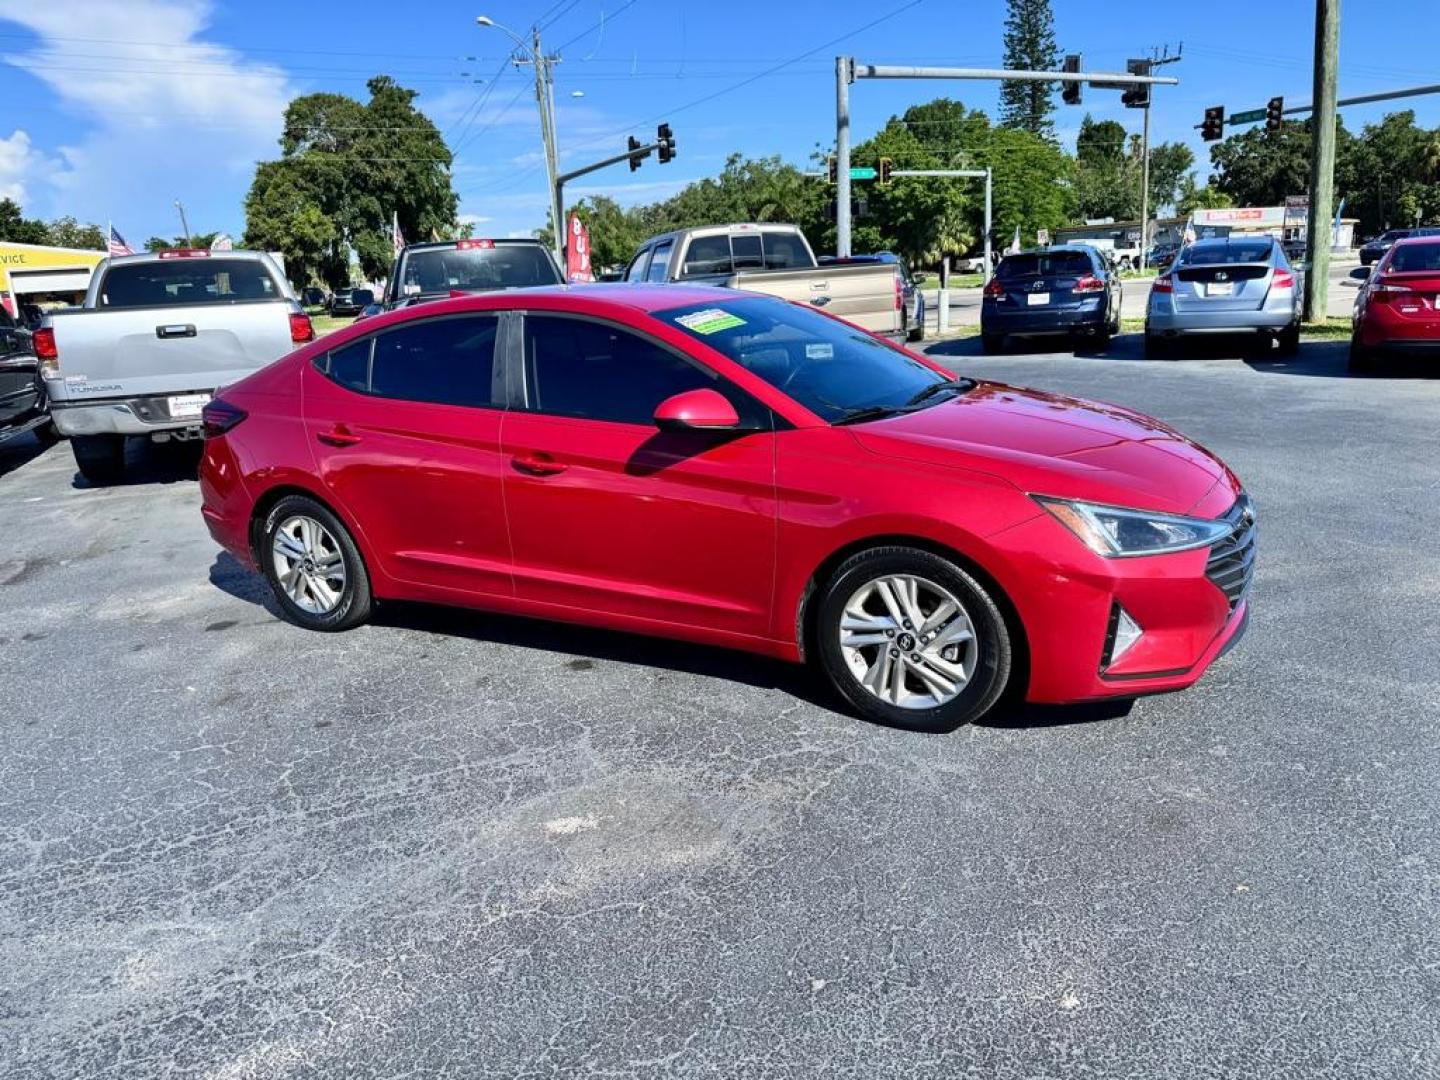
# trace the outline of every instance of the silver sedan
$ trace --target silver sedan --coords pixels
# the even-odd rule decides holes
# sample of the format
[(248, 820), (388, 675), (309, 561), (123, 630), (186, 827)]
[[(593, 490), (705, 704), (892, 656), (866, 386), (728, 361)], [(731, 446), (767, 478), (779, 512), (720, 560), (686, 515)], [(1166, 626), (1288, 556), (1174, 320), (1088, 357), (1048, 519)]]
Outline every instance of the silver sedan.
[(1255, 334), (1277, 338), (1281, 354), (1292, 354), (1299, 346), (1301, 272), (1291, 266), (1280, 243), (1268, 236), (1200, 240), (1187, 246), (1152, 285), (1146, 311), (1145, 344), (1147, 356), (1163, 356), (1180, 336), (1211, 334)]

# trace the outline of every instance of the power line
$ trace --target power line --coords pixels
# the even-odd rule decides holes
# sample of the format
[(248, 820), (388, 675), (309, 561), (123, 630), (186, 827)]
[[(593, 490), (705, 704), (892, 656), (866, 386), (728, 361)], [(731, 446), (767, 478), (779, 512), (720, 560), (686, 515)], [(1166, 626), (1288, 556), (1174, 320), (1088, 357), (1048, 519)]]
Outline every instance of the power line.
[[(602, 13), (601, 19), (590, 27), (566, 41), (556, 48), (556, 53), (560, 51), (598, 29), (603, 28), (607, 17)], [(627, 0), (609, 15), (609, 19), (613, 20), (634, 4), (637, 0)]]

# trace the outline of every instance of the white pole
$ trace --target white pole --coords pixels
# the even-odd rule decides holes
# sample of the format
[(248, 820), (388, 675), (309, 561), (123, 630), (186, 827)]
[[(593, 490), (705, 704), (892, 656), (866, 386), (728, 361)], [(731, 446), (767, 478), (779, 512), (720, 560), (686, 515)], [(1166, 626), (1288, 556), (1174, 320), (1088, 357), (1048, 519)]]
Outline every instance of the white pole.
[(949, 299), (949, 290), (948, 286), (950, 270), (950, 259), (947, 254), (943, 259), (941, 268), (940, 287), (937, 294), (937, 332), (942, 334), (948, 331), (950, 322)]

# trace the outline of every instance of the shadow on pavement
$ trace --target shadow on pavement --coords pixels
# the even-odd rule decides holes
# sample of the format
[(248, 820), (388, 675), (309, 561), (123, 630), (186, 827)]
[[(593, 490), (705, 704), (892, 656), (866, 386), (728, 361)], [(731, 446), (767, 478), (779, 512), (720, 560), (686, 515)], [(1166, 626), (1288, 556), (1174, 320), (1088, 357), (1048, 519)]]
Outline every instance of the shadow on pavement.
[[(198, 440), (155, 443), (146, 438), (132, 438), (127, 440), (125, 474), (119, 486), (136, 486), (146, 484), (167, 484), (197, 480), (199, 463), (203, 452), (203, 444)], [(72, 487), (84, 490), (96, 487), (76, 471), (72, 479)]]
[[(40, 439), (33, 432), (21, 435), (0, 444), (0, 478), (20, 468), (44, 454), (51, 446)], [(68, 449), (61, 448), (56, 452), (68, 454)]]

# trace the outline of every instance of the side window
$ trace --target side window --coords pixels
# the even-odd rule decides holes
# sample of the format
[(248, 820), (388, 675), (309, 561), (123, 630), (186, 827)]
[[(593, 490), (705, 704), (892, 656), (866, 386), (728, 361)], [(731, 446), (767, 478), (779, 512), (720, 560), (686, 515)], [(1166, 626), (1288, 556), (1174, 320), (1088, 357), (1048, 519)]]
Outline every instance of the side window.
[(368, 391), (371, 348), (374, 339), (365, 338), (328, 354), (328, 375), (333, 381), (349, 389), (364, 393)]
[(717, 386), (718, 377), (691, 364), (675, 354), (632, 333), (604, 324), (578, 319), (530, 315), (525, 316), (525, 347), (528, 402), (535, 412), (635, 424), (651, 425), (655, 407), (669, 396), (688, 390)]
[(646, 279), (650, 282), (666, 282), (667, 274), (673, 243), (668, 240), (654, 247)]
[(732, 272), (733, 266), (728, 235), (716, 235), (693, 237), (689, 242), (680, 276), (706, 275)]
[(645, 273), (650, 253), (648, 249), (643, 249), (634, 259), (627, 269), (624, 281), (631, 282), (640, 282), (645, 280)]
[(419, 321), (376, 336), (369, 388), (374, 395), (403, 400), (472, 407), (493, 405), (492, 384), (498, 317), (489, 314)]

